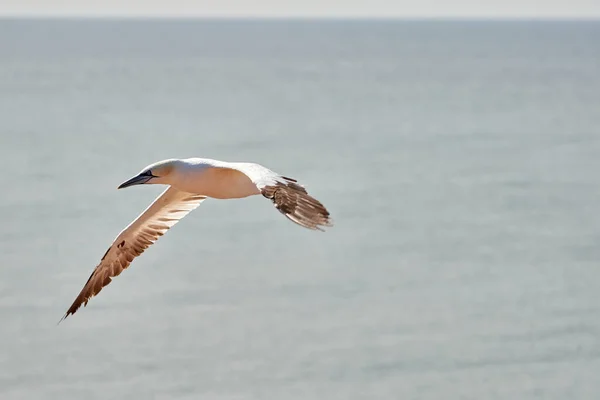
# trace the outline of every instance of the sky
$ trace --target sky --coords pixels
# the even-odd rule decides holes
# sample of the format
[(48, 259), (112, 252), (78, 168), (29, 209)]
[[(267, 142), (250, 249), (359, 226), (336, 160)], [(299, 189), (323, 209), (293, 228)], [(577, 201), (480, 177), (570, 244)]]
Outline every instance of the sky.
[(600, 0), (357, 0), (0, 0), (0, 16), (101, 16), (176, 17), (363, 17), (475, 17), (508, 18), (518, 17), (533, 18), (600, 18)]

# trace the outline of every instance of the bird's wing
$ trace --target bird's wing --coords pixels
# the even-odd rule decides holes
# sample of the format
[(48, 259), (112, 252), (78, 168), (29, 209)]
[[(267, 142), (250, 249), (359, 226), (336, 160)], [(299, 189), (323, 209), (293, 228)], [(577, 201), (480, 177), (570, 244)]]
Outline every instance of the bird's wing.
[(140, 255), (162, 235), (190, 212), (199, 206), (202, 201), (207, 198), (204, 196), (180, 191), (170, 186), (141, 214), (119, 234), (94, 270), (83, 288), (69, 309), (61, 320), (76, 312), (82, 304), (86, 306), (88, 301), (100, 292), (102, 288), (110, 283), (113, 277), (117, 276), (130, 265), (134, 258)]
[(333, 226), (330, 214), (323, 204), (308, 194), (306, 189), (294, 179), (282, 176), (258, 164), (244, 163), (237, 163), (235, 168), (248, 176), (257, 187), (265, 198), (270, 199), (276, 208), (290, 220), (308, 229), (319, 230), (323, 231), (322, 227), (329, 227)]

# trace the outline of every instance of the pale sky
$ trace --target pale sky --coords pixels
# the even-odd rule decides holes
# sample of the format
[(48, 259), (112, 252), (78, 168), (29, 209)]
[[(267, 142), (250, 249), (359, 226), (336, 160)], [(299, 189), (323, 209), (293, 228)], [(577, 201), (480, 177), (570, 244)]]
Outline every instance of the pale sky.
[(218, 17), (458, 17), (505, 17), (550, 18), (600, 18), (600, 0), (194, 0), (0, 0), (0, 15), (31, 16), (111, 16)]

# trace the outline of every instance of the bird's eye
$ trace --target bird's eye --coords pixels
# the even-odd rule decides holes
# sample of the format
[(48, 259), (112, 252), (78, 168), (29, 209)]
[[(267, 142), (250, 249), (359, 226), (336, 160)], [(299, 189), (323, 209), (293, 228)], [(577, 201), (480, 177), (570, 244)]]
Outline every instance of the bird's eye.
[(152, 176), (152, 174), (151, 170), (149, 170), (145, 172), (142, 174), (145, 176)]

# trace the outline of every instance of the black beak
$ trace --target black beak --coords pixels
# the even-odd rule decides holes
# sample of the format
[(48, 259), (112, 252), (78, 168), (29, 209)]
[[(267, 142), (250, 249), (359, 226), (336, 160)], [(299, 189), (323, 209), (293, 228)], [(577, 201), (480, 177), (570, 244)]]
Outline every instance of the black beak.
[(145, 184), (146, 183), (154, 177), (151, 175), (144, 174), (140, 174), (130, 179), (118, 186), (118, 189), (126, 188), (135, 185)]

